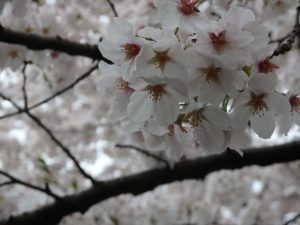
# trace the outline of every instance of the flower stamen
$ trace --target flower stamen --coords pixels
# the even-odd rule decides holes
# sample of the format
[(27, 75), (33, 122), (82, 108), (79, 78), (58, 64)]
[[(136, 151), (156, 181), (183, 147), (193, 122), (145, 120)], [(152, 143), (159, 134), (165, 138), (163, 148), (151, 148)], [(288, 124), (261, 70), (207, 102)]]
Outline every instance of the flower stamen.
[(300, 97), (299, 97), (296, 95), (292, 95), (289, 99), (289, 100), (291, 107), (291, 112), (296, 112), (300, 113)]
[(152, 64), (153, 64), (163, 72), (166, 64), (167, 62), (171, 61), (171, 57), (168, 54), (168, 50), (160, 52), (159, 51), (155, 51), (155, 56), (151, 59), (150, 59), (149, 63)]
[(122, 77), (118, 77), (120, 78), (117, 78), (116, 83), (117, 86), (119, 90), (120, 90), (127, 93), (132, 91), (134, 90), (130, 87), (129, 86), (129, 82), (125, 81)]
[(199, 0), (179, 0), (178, 3), (178, 7), (179, 13), (180, 11), (183, 15), (188, 16), (194, 13), (200, 12), (199, 11), (195, 5), (197, 4)]
[(264, 110), (268, 110), (268, 106), (267, 105), (264, 101), (265, 94), (256, 95), (255, 93), (251, 92), (251, 100), (245, 105), (249, 106), (252, 113), (253, 114), (258, 114)]
[(212, 64), (212, 65), (208, 66), (210, 67), (204, 68), (200, 68), (200, 71), (205, 78), (206, 82), (218, 82), (218, 75), (219, 73), (222, 69), (218, 67), (214, 67), (216, 66)]
[(135, 58), (139, 53), (141, 49), (142, 48), (138, 45), (134, 43), (127, 43), (121, 46), (121, 47), (125, 54), (126, 59), (129, 60)]
[(148, 92), (150, 96), (150, 99), (154, 101), (159, 101), (164, 94), (166, 94), (165, 85), (166, 84), (158, 84), (156, 85), (148, 85), (146, 88), (146, 89)]
[(273, 63), (272, 63), (269, 58), (266, 58), (262, 60), (257, 63), (258, 71), (260, 73), (267, 73), (272, 72), (280, 67)]
[(208, 34), (210, 39), (213, 46), (217, 52), (220, 52), (229, 44), (226, 38), (226, 31), (224, 31), (226, 30), (222, 31), (216, 34), (217, 33), (209, 32)]

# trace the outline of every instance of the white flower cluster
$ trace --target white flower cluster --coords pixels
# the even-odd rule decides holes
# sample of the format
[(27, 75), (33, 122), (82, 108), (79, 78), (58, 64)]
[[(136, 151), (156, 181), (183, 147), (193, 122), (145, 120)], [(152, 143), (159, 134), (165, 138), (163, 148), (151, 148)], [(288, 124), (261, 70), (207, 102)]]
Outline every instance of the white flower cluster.
[(109, 113), (110, 119), (121, 120), (128, 132), (139, 134), (144, 146), (149, 149), (166, 149), (168, 157), (178, 159), (192, 144), (210, 152), (219, 152), (229, 148), (238, 150), (250, 144), (249, 130), (253, 130), (259, 137), (266, 139), (272, 137), (277, 122), (286, 135), (294, 122), (300, 123), (300, 98), (297, 93), (282, 94), (274, 89), (278, 82), (275, 71), (279, 68), (270, 57), (272, 50), (268, 45), (269, 40), (267, 29), (255, 21), (255, 16), (251, 10), (233, 6), (223, 17), (216, 21), (211, 21), (197, 9), (198, 0), (163, 0), (156, 3), (157, 13), (160, 23), (160, 27), (146, 27), (135, 31), (131, 24), (119, 18), (115, 18), (109, 28), (107, 38), (99, 44), (99, 49), (104, 56), (113, 61), (114, 65), (110, 66), (101, 62), (99, 66), (103, 74), (99, 83), (99, 90), (106, 96), (110, 98), (112, 104)]

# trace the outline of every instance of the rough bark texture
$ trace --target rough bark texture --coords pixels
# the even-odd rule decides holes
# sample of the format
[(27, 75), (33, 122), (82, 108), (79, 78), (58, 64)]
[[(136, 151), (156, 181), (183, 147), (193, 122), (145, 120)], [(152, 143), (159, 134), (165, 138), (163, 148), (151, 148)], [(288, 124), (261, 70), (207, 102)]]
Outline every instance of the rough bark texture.
[(47, 37), (35, 34), (17, 31), (12, 30), (4, 27), (0, 25), (0, 41), (5, 43), (25, 46), (29, 49), (34, 50), (47, 50), (45, 49), (62, 52), (74, 56), (81, 56), (88, 57), (95, 60), (102, 60), (107, 63), (112, 64), (112, 62), (104, 57), (99, 50), (97, 45), (83, 44), (68, 40), (62, 38), (58, 36), (54, 37)]
[(33, 211), (12, 217), (7, 220), (0, 221), (0, 225), (53, 225), (59, 223), (63, 217), (76, 212), (84, 213), (92, 206), (106, 199), (123, 194), (132, 194), (137, 195), (153, 189), (158, 186), (176, 181), (181, 181), (187, 179), (202, 179), (211, 172), (218, 171), (224, 169), (239, 169), (250, 165), (267, 166), (277, 163), (281, 163), (293, 161), (300, 159), (300, 142), (293, 142), (295, 143), (286, 144), (278, 146), (244, 150), (244, 157), (239, 156), (236, 152), (230, 150), (226, 151), (221, 154), (208, 156), (176, 163), (172, 170), (167, 167), (156, 168), (143, 172), (132, 175), (106, 181), (96, 185), (80, 193), (65, 197), (61, 200), (45, 206)]

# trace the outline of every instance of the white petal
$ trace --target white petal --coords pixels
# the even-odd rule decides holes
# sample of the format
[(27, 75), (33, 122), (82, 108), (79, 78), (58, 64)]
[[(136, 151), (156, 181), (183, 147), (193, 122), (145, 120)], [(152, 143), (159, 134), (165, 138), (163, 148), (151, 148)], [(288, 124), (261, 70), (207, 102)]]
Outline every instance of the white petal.
[(250, 22), (244, 26), (243, 30), (251, 32), (254, 37), (254, 42), (253, 40), (249, 46), (246, 47), (252, 52), (261, 48), (267, 45), (270, 39), (268, 35), (269, 32), (267, 28), (256, 22)]
[(154, 113), (155, 117), (160, 125), (169, 125), (173, 123), (175, 121), (179, 111), (179, 108), (178, 101), (172, 96), (163, 95), (160, 100), (159, 99), (156, 103), (156, 109)]
[(240, 48), (245, 47), (251, 43), (254, 39), (253, 35), (249, 32), (245, 31), (241, 31), (239, 28), (234, 25), (227, 27), (227, 32), (226, 34), (228, 38), (230, 41), (231, 46), (234, 48)]
[(131, 96), (127, 108), (127, 112), (129, 117), (135, 122), (143, 122), (149, 119), (153, 113), (154, 108), (154, 104), (152, 100), (148, 97), (148, 93), (144, 91), (135, 91)]
[(132, 25), (124, 19), (115, 17), (116, 18), (113, 18), (112, 22), (108, 28), (108, 38), (113, 42), (118, 43), (130, 41), (132, 40), (133, 32)]
[(138, 31), (138, 35), (141, 37), (148, 38), (150, 38), (157, 41), (158, 40), (162, 37), (163, 33), (163, 30), (157, 28), (151, 27), (145, 27), (143, 28)]
[(231, 116), (232, 116), (231, 125), (234, 130), (238, 130), (239, 129), (243, 130), (247, 127), (249, 119), (251, 115), (251, 113), (249, 107), (239, 106), (235, 108), (234, 109), (234, 110)]
[(155, 119), (150, 119), (147, 121), (147, 125), (145, 129), (150, 133), (157, 136), (161, 136), (167, 133), (168, 133), (168, 131), (167, 127), (159, 125)]
[[(232, 149), (237, 150), (244, 149), (250, 146), (251, 142), (251, 136), (247, 133), (244, 131), (240, 130), (238, 131), (231, 131), (231, 139), (229, 144), (228, 147)], [(239, 153), (241, 154), (242, 152), (240, 151)]]
[(237, 106), (238, 105), (242, 105), (246, 104), (249, 100), (250, 102), (250, 93), (248, 89), (245, 90), (237, 95), (233, 102), (232, 107), (233, 108)]
[(98, 47), (101, 53), (107, 58), (111, 60), (115, 63), (117, 64), (121, 64), (123, 63), (125, 59), (125, 55), (124, 54), (121, 50), (121, 47), (117, 44), (108, 40), (104, 40), (98, 44)]
[(267, 139), (271, 137), (275, 129), (275, 125), (274, 116), (268, 112), (264, 112), (264, 115), (259, 114), (255, 114), (250, 117), (251, 127), (256, 134), (260, 137), (264, 139)]
[(252, 76), (251, 76), (250, 80), (248, 84), (250, 89), (256, 91), (254, 92), (263, 93), (267, 93), (271, 92), (275, 89), (276, 83), (276, 77), (271, 74), (256, 74)]
[(204, 111), (203, 114), (205, 118), (206, 118), (213, 124), (219, 128), (223, 130), (224, 130), (228, 129), (229, 125), (229, 119), (226, 113), (224, 112), (220, 109), (214, 106), (207, 106)]
[(214, 152), (212, 153), (218, 152), (222, 149), (224, 141), (224, 132), (210, 123), (203, 121), (202, 124), (202, 126), (197, 127), (196, 136), (200, 145), (205, 151), (210, 152)]
[(265, 102), (266, 102), (268, 107), (275, 113), (279, 115), (283, 114), (284, 115), (290, 113), (291, 109), (291, 107), (289, 101), (286, 97), (279, 93), (275, 92), (271, 93), (269, 93), (265, 98)]
[(282, 115), (278, 117), (279, 131), (279, 132), (284, 134), (287, 135), (292, 126), (294, 121), (292, 116), (289, 114), (285, 114), (287, 115)]
[(129, 93), (119, 92), (114, 96), (113, 100), (112, 98), (113, 103), (108, 113), (108, 117), (113, 120), (124, 119), (126, 116), (127, 118), (127, 106), (129, 101), (130, 95)]
[(102, 76), (99, 80), (97, 86), (98, 91), (103, 95), (106, 97), (112, 96), (115, 91), (118, 90), (116, 86), (116, 81), (117, 77), (115, 76)]
[(230, 9), (221, 20), (220, 22), (225, 23), (229, 23), (233, 24), (237, 26), (241, 29), (247, 23), (255, 20), (255, 16), (253, 12), (251, 10), (242, 8), (243, 7), (232, 6)]
[(147, 149), (156, 150), (162, 150), (163, 148), (164, 142), (163, 144), (164, 139), (161, 137), (159, 137), (154, 135), (150, 135), (146, 137), (145, 140), (144, 144)]

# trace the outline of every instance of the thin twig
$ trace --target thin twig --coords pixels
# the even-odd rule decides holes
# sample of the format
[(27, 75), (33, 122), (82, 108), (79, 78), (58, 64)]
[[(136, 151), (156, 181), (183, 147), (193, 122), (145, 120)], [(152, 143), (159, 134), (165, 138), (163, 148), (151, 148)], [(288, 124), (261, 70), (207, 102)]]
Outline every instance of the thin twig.
[[(300, 16), (300, 0), (297, 8), (296, 9), (295, 23), (292, 31), (288, 34), (283, 37), (278, 39), (277, 41), (279, 44), (279, 45), (274, 51), (270, 58), (272, 58), (275, 56), (277, 56), (285, 53), (291, 50), (296, 39), (297, 38), (300, 43), (300, 24), (299, 20)], [(276, 40), (274, 41), (270, 41), (270, 43), (272, 43), (276, 42)]]
[(83, 74), (79, 77), (73, 82), (67, 86), (53, 94), (53, 95), (31, 106), (27, 109), (31, 110), (44, 104), (50, 101), (56, 97), (64, 93), (70, 89), (71, 89), (77, 84), (92, 74), (92, 72), (96, 70), (98, 67), (98, 61), (96, 64)]
[[(79, 77), (73, 82), (67, 86), (62, 89), (58, 91), (52, 95), (41, 101), (29, 107), (28, 106), (28, 111), (38, 107), (52, 100), (58, 96), (61, 95), (70, 89), (71, 89), (80, 82), (92, 74), (92, 72), (96, 70), (98, 67), (98, 61), (96, 64), (83, 74)], [(2, 119), (14, 116), (26, 112), (23, 110), (18, 110), (18, 111), (6, 114), (7, 115), (0, 116), (0, 119)]]
[(17, 110), (25, 112), (38, 126), (44, 130), (54, 143), (58, 145), (62, 150), (73, 162), (79, 171), (82, 175), (84, 177), (90, 180), (93, 184), (97, 184), (98, 183), (91, 175), (87, 174), (83, 168), (81, 166), (79, 162), (67, 147), (60, 141), (56, 137), (52, 132), (39, 118), (35, 116), (28, 110), (23, 109), (16, 103), (10, 98), (6, 96), (2, 93), (0, 91), (0, 97), (10, 102)]
[(11, 185), (15, 183), (12, 181), (7, 181), (2, 183), (1, 182), (0, 187)]
[(120, 148), (127, 148), (135, 150), (145, 155), (158, 161), (163, 163), (168, 167), (170, 168), (171, 167), (169, 162), (165, 159), (152, 153), (147, 150), (131, 145), (128, 145), (116, 144), (115, 147)]
[(23, 78), (23, 82), (22, 89), (24, 101), (24, 109), (26, 109), (27, 111), (28, 107), (28, 100), (26, 88), (27, 77), (26, 74), (26, 68), (28, 64), (32, 63), (33, 62), (25, 61), (24, 60), (24, 65), (22, 70)]
[[(6, 184), (11, 184), (15, 183), (31, 189), (41, 192), (52, 197), (56, 200), (59, 200), (60, 198), (59, 196), (55, 194), (49, 188), (42, 188), (29, 183), (21, 180), (4, 171), (0, 170), (0, 174), (10, 179), (10, 181), (6, 182)], [(1, 186), (3, 186), (4, 183), (2, 183)]]
[(292, 218), (284, 223), (283, 225), (288, 225), (292, 223), (297, 221), (300, 217), (300, 213), (296, 215)]
[(284, 36), (280, 38), (272, 40), (269, 41), (269, 44), (278, 43), (279, 45), (283, 42), (288, 38), (290, 37), (291, 33), (289, 33)]
[(111, 8), (116, 18), (117, 16), (118, 18), (118, 14), (113, 3), (112, 4), (111, 0), (106, 0)]

